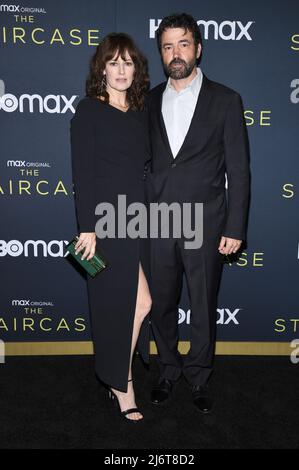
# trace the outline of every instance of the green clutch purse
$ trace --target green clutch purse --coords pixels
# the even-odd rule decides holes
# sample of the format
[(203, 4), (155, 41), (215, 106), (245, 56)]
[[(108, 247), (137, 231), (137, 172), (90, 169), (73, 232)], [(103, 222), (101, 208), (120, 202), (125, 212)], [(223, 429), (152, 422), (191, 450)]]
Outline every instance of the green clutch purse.
[(77, 235), (67, 246), (67, 250), (73, 257), (86, 271), (91, 277), (94, 277), (100, 272), (108, 266), (108, 262), (97, 252), (95, 254), (92, 259), (88, 260), (87, 259), (81, 260), (81, 257), (84, 251), (84, 249), (76, 254), (75, 246), (79, 238)]

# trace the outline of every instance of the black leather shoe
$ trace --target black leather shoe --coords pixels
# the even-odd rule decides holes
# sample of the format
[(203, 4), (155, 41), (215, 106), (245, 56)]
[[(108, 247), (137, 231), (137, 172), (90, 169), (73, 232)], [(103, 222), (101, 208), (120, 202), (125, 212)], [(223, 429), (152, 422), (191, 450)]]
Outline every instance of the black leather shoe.
[(171, 393), (173, 386), (173, 382), (169, 381), (171, 380), (164, 379), (152, 390), (151, 397), (151, 402), (156, 405), (158, 405), (166, 401), (169, 397)]
[(208, 392), (206, 387), (200, 386), (193, 386), (192, 389), (192, 394), (193, 402), (197, 409), (202, 413), (207, 414), (211, 412), (212, 410), (213, 404), (212, 399), (208, 396)]

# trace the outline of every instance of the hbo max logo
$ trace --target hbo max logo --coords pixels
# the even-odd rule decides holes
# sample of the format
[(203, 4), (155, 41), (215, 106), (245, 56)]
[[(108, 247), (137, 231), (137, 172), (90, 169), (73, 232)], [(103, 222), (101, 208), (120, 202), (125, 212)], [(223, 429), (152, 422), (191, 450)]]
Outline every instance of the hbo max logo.
[(3, 4), (1, 5), (0, 6), (0, 11), (3, 12), (20, 12), (20, 5), (9, 5)]
[[(218, 318), (217, 320), (217, 324), (226, 325), (230, 324), (231, 322), (235, 324), (235, 325), (239, 325), (239, 322), (236, 317), (240, 311), (239, 307), (233, 311), (227, 308), (224, 309), (217, 309)], [(190, 323), (191, 316), (191, 312), (190, 308), (186, 313), (183, 309), (179, 308), (179, 318), (178, 323), (180, 324), (185, 323), (189, 325)]]
[(12, 300), (12, 305), (15, 306), (28, 306), (29, 308), (30, 304), (30, 300)]
[(0, 257), (10, 256), (15, 257), (23, 256), (27, 257), (31, 256), (36, 257), (40, 256), (45, 257), (65, 257), (65, 245), (68, 244), (68, 241), (58, 240), (53, 240), (47, 243), (43, 240), (28, 240), (22, 244), (19, 240), (11, 240), (7, 242), (4, 240), (0, 240)]
[[(19, 97), (12, 94), (0, 94), (0, 110), (10, 113), (17, 111), (21, 113), (25, 112), (36, 113), (64, 114), (68, 111), (75, 113), (75, 110), (72, 104), (78, 95), (73, 95), (70, 99), (63, 95), (53, 95), (51, 94), (44, 97), (38, 94), (28, 95), (30, 94), (23, 94)], [(0, 87), (0, 93), (4, 86)]]
[(178, 313), (179, 311), (179, 317), (178, 324), (187, 323), (185, 324), (190, 324), (190, 318), (191, 312), (190, 308), (186, 313), (183, 309), (179, 308)]
[[(204, 38), (209, 40), (212, 36), (216, 40), (220, 39), (225, 40), (229, 40), (238, 41), (244, 38), (245, 40), (252, 41), (252, 38), (250, 34), (249, 30), (254, 23), (254, 21), (248, 21), (245, 25), (242, 21), (238, 20), (231, 21), (227, 20), (223, 21), (220, 23), (214, 20), (198, 20), (197, 24), (203, 28), (204, 32)], [(149, 21), (150, 32), (149, 33), (150, 38), (155, 38), (155, 34), (162, 20), (160, 19), (156, 20), (151, 18)]]

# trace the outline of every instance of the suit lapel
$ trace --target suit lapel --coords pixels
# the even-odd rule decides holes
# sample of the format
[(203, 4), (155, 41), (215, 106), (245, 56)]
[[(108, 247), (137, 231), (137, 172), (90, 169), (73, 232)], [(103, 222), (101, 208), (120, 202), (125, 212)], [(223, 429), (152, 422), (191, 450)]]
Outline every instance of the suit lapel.
[(167, 149), (170, 160), (173, 161), (173, 156), (172, 151), (170, 146), (166, 128), (162, 112), (162, 105), (163, 93), (165, 89), (166, 85), (163, 87), (159, 96), (158, 107), (159, 125), (162, 138)]
[(202, 129), (200, 124), (208, 115), (209, 108), (211, 97), (210, 89), (209, 84), (209, 80), (203, 74), (203, 80), (201, 89), (198, 97), (197, 102), (191, 122), (188, 131), (181, 147), (175, 159), (176, 161), (184, 159), (187, 155), (187, 151), (189, 144), (192, 144), (194, 139), (198, 140), (204, 137), (203, 133), (205, 133), (207, 129)]

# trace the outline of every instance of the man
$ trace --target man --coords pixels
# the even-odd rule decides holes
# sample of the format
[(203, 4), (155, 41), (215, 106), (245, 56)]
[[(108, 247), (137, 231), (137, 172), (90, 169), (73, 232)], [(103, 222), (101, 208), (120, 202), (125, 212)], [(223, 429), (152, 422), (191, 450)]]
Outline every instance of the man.
[[(202, 42), (200, 30), (194, 18), (185, 13), (164, 18), (157, 31), (158, 46), (168, 81), (159, 85), (151, 91), (149, 99), (149, 113), (152, 151), (152, 168), (148, 178), (151, 202), (203, 203), (203, 245), (198, 249), (185, 248), (184, 238), (162, 238), (152, 239), (152, 282), (151, 291), (153, 300), (152, 325), (159, 355), (158, 360), (160, 375), (158, 383), (152, 392), (151, 403), (160, 404), (168, 398), (176, 381), (183, 375), (190, 385), (194, 404), (203, 414), (212, 410), (212, 402), (207, 386), (212, 370), (215, 348), (217, 295), (221, 273), (223, 255), (235, 253), (239, 250), (245, 235), (249, 195), (249, 165), (247, 136), (241, 99), (238, 93), (207, 78), (197, 66), (202, 52)], [(181, 293), (183, 272), (185, 272), (191, 308), (190, 352), (184, 357), (178, 353), (178, 304)], [(225, 174), (228, 182), (227, 200), (226, 201)]]

